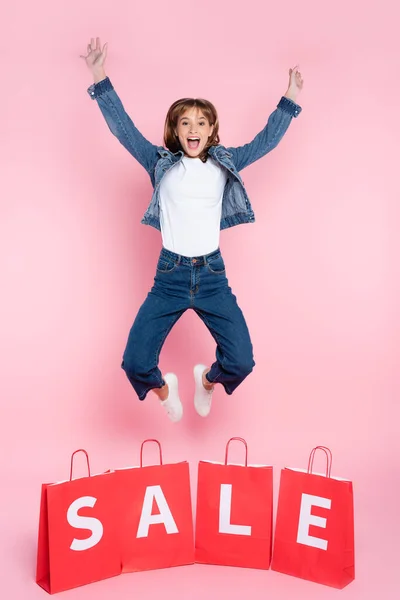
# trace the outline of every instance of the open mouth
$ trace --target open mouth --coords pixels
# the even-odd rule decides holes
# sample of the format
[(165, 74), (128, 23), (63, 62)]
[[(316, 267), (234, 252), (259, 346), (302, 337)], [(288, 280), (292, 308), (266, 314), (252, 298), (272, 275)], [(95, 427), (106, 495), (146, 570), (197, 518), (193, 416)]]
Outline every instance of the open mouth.
[(198, 149), (198, 148), (200, 144), (200, 138), (196, 137), (189, 137), (191, 138), (187, 138), (188, 144), (189, 149), (194, 150)]

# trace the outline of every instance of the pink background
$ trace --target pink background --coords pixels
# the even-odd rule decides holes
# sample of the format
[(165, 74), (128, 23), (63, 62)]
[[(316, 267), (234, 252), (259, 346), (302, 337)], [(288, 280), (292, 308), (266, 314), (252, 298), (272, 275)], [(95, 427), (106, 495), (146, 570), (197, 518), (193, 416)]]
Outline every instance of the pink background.
[[(333, 474), (354, 480), (356, 519), (356, 581), (340, 593), (348, 599), (398, 598), (399, 416), (397, 350), (399, 342), (398, 199), (399, 82), (398, 9), (392, 0), (373, 3), (340, 0), (329, 4), (315, 0), (273, 2), (248, 0), (241, 5), (226, 0), (172, 3), (93, 0), (62, 2), (16, 0), (4, 9), (1, 42), (1, 317), (1, 400), (2, 480), (0, 538), (1, 597), (17, 600), (45, 597), (34, 581), (40, 483), (67, 478), (71, 451), (83, 445), (90, 453), (94, 472), (138, 462), (139, 443), (148, 436), (162, 441), (166, 461), (190, 460), (194, 495), (198, 459), (222, 460), (226, 440), (234, 434), (246, 437), (250, 447), (250, 461), (275, 465), (275, 497), (282, 465), (304, 467), (313, 444), (328, 444), (334, 453)], [(180, 425), (170, 424), (152, 396), (140, 405), (119, 366), (132, 319), (150, 287), (161, 242), (158, 232), (139, 224), (151, 192), (148, 176), (110, 134), (98, 109), (85, 92), (92, 79), (79, 55), (95, 34), (110, 42), (107, 70), (130, 115), (148, 138), (160, 144), (166, 110), (175, 99), (184, 95), (209, 97), (220, 111), (222, 142), (229, 146), (246, 142), (261, 129), (287, 87), (287, 69), (298, 61), (306, 82), (301, 101), (304, 110), (276, 151), (244, 171), (244, 179), (256, 213), (257, 223), (223, 232), (221, 242), (230, 281), (248, 320), (258, 367), (230, 399), (218, 388), (211, 417), (202, 421), (193, 411), (191, 369), (197, 361), (213, 361), (214, 345), (200, 320), (187, 313), (170, 335), (162, 354), (161, 367), (178, 373), (186, 412)], [(65, 593), (65, 598), (203, 598), (206, 586), (208, 598), (302, 598), (326, 600), (338, 591), (275, 573), (201, 566), (128, 575)], [(240, 448), (232, 448), (232, 460), (241, 459)], [(148, 461), (157, 456), (149, 447)]]

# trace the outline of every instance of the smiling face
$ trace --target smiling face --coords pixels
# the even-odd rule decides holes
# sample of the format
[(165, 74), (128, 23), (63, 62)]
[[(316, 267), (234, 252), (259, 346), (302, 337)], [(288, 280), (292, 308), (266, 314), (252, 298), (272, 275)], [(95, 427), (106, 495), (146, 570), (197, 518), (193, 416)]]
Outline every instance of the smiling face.
[(182, 113), (178, 119), (177, 125), (175, 130), (175, 134), (179, 139), (180, 144), (185, 155), (191, 158), (196, 158), (200, 156), (213, 133), (214, 125), (209, 123), (206, 117), (198, 107), (193, 107)]

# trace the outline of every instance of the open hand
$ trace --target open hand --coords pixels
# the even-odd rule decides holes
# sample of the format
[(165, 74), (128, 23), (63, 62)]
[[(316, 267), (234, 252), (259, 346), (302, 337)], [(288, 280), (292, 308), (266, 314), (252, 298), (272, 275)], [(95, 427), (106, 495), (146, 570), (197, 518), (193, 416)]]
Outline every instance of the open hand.
[(289, 79), (288, 94), (295, 99), (300, 91), (302, 90), (303, 86), (303, 79), (297, 64), (294, 68), (289, 68)]
[(92, 72), (102, 70), (107, 56), (107, 44), (106, 42), (102, 48), (101, 45), (100, 39), (98, 36), (95, 41), (93, 37), (87, 47), (87, 55), (80, 55), (85, 60), (88, 67)]

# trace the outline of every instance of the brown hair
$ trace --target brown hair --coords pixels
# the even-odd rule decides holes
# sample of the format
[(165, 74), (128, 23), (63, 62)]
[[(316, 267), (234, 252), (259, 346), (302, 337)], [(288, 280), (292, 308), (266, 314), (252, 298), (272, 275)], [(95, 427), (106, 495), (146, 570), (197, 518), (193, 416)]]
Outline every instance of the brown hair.
[(203, 151), (198, 157), (204, 162), (207, 160), (208, 149), (212, 146), (216, 146), (220, 143), (219, 134), (219, 121), (217, 111), (212, 103), (204, 99), (184, 98), (174, 102), (169, 109), (165, 120), (164, 139), (164, 144), (171, 152), (175, 153), (182, 149), (180, 142), (175, 133), (177, 126), (179, 117), (186, 111), (191, 108), (196, 108), (200, 110), (207, 119), (210, 125), (214, 126), (213, 132), (208, 141)]

